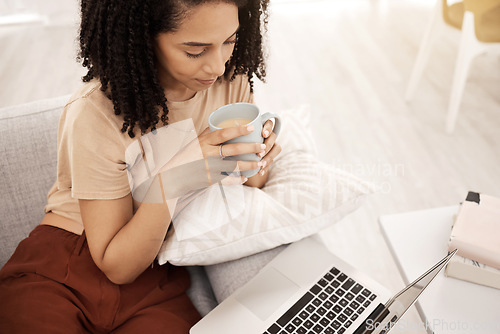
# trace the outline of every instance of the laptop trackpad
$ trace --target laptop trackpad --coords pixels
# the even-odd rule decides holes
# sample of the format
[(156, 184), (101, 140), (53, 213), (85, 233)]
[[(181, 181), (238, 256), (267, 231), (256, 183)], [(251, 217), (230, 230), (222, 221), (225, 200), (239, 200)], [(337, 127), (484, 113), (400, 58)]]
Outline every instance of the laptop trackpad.
[(235, 294), (235, 299), (243, 305), (260, 319), (264, 321), (300, 288), (293, 282), (277, 270), (271, 267), (261, 272), (253, 279), (241, 290)]

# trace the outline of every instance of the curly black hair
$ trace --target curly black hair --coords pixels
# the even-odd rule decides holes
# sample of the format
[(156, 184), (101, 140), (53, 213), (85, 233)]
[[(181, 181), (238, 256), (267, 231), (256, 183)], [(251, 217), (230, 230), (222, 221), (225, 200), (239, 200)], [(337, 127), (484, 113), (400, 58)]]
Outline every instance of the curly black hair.
[(78, 59), (88, 70), (82, 81), (87, 82), (97, 77), (102, 85), (102, 90), (108, 92), (113, 103), (115, 115), (123, 114), (124, 122), (121, 130), (133, 138), (136, 125), (144, 133), (149, 129), (154, 130), (160, 119), (164, 124), (168, 123), (168, 112), (167, 101), (157, 73), (153, 41), (158, 34), (177, 30), (188, 9), (207, 2), (219, 2), (232, 3), (237, 5), (240, 25), (232, 57), (226, 64), (224, 79), (233, 80), (237, 74), (247, 74), (250, 87), (253, 91), (253, 75), (264, 82), (266, 72), (263, 48), (263, 34), (267, 28), (268, 10), (268, 0), (92, 0), (81, 0), (81, 21), (79, 33), (80, 49)]

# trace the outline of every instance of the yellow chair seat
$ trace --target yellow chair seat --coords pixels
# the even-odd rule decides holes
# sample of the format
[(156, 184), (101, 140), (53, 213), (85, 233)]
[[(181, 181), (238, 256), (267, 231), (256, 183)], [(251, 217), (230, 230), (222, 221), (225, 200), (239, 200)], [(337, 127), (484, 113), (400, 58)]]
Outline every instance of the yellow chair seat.
[(464, 2), (458, 2), (448, 6), (447, 0), (443, 0), (442, 4), (443, 10), (443, 19), (447, 24), (456, 28), (461, 29), (465, 10), (469, 10), (474, 14), (475, 32), (477, 39), (482, 42), (491, 43), (495, 43), (500, 42), (500, 0), (464, 0)]
[(443, 1), (443, 18), (446, 23), (458, 29), (461, 29), (463, 20), (464, 12), (465, 11), (463, 2), (461, 2), (455, 3), (449, 6), (447, 5), (446, 1)]
[(476, 35), (479, 41), (491, 43), (495, 43), (500, 42), (500, 3), (498, 6), (485, 13), (479, 18), (475, 21), (475, 29)]

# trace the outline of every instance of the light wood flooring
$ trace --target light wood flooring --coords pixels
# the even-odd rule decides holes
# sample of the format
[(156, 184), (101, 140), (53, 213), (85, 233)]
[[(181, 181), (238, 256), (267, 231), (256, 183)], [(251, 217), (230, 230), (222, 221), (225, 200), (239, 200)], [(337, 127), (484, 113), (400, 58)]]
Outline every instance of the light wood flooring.
[[(459, 204), (469, 190), (500, 196), (500, 58), (496, 55), (485, 55), (476, 59), (469, 75), (455, 131), (451, 136), (444, 132), (444, 123), (460, 33), (452, 29), (446, 32), (433, 49), (430, 60), (413, 101), (406, 103), (403, 96), (434, 1), (398, 0), (273, 0), (269, 27), (269, 59), (267, 84), (256, 84), (256, 101), (263, 110), (272, 111), (294, 108), (307, 103), (313, 112), (313, 128), (322, 160), (348, 170), (379, 185), (382, 190), (369, 198), (363, 207), (322, 234), (336, 253), (392, 289), (399, 289), (403, 284), (379, 229), (377, 219), (380, 215)], [(83, 71), (75, 62), (76, 26), (55, 24), (47, 26), (0, 27), (0, 107), (71, 93), (78, 85)], [(404, 333), (424, 333), (421, 328)], [(417, 321), (413, 311), (408, 317)]]

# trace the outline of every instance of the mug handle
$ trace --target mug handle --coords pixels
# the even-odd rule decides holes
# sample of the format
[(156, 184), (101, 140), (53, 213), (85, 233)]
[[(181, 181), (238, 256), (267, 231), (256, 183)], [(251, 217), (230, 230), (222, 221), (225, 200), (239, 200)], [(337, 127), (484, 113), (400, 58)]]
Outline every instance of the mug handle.
[(272, 118), (274, 118), (275, 119), (273, 131), (276, 135), (278, 135), (280, 131), (281, 127), (281, 123), (280, 118), (277, 114), (269, 112), (265, 112), (261, 117), (262, 125), (263, 125), (269, 120)]

